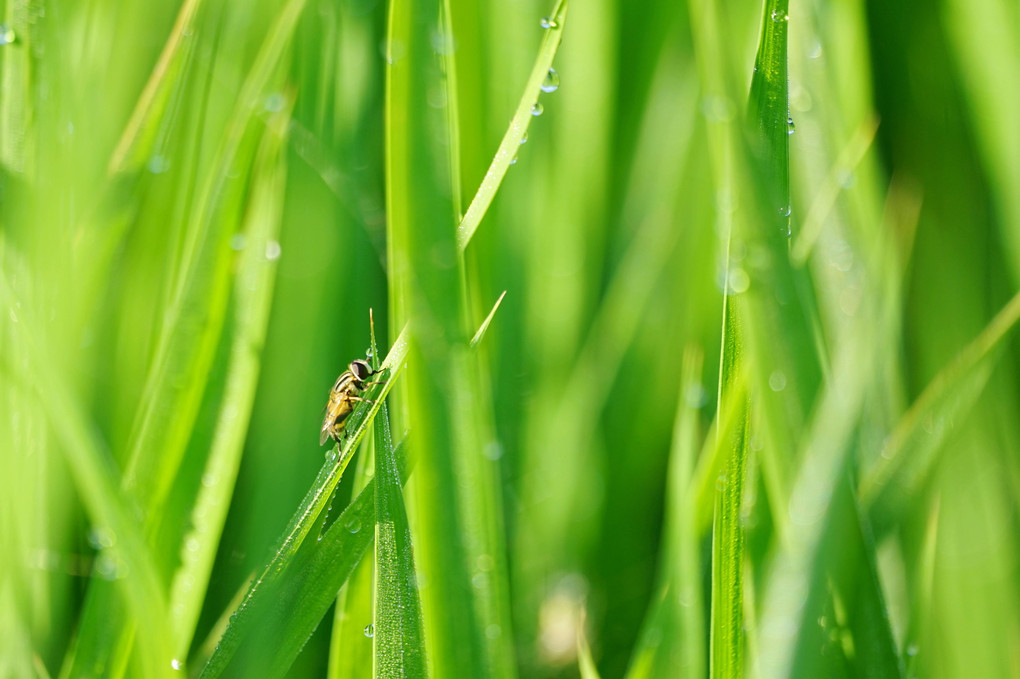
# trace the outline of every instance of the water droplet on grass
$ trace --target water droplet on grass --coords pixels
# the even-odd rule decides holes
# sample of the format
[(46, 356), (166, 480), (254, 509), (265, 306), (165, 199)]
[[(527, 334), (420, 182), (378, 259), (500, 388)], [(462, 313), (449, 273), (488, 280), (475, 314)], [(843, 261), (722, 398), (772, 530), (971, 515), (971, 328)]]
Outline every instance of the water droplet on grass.
[(540, 26), (545, 29), (555, 29), (559, 28), (559, 24), (555, 18), (549, 17), (543, 17), (540, 22)]
[(374, 624), (368, 624), (364, 629), (364, 635), (368, 638), (374, 638)]
[(734, 268), (729, 275), (729, 290), (731, 294), (739, 294), (747, 291), (750, 285), (750, 277), (743, 268)]
[(540, 102), (536, 102), (531, 108), (531, 115), (536, 117), (541, 115), (544, 111), (544, 107)]
[(170, 167), (170, 160), (163, 156), (158, 154), (151, 157), (147, 165), (147, 169), (153, 174), (161, 174), (167, 172)]
[(548, 72), (540, 87), (543, 92), (550, 93), (554, 92), (559, 89), (560, 81), (559, 76), (553, 68), (549, 68)]
[(17, 38), (15, 31), (11, 27), (4, 24), (0, 24), (0, 45), (13, 44)]
[(794, 121), (792, 117), (788, 117), (787, 122), (787, 129), (788, 135), (792, 135), (795, 133), (796, 129)]
[(280, 257), (282, 251), (279, 242), (271, 240), (266, 243), (265, 256), (267, 260), (274, 261)]

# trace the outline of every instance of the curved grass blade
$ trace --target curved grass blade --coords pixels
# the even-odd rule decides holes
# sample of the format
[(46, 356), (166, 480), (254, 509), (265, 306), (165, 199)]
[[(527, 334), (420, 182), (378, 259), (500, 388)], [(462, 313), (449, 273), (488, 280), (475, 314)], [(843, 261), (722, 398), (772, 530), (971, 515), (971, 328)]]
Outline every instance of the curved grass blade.
[(1002, 342), (1020, 319), (1020, 293), (1017, 293), (974, 340), (960, 351), (954, 359), (939, 372), (900, 420), (875, 466), (868, 472), (861, 484), (860, 496), (868, 514), (875, 520), (877, 529), (883, 531), (897, 524), (902, 513), (915, 502), (935, 467), (944, 438), (937, 430), (933, 436), (924, 429), (942, 430), (945, 422), (965, 416), (976, 402), (990, 376)]
[[(310, 531), (316, 526), (343, 473), (404, 364), (407, 350), (407, 341), (397, 340), (380, 368), (385, 383), (365, 396), (375, 403), (360, 402), (349, 418), (346, 429), (349, 433), (342, 446), (335, 447), (289, 524), (272, 558), (250, 588), (201, 674), (202, 677), (217, 677), (225, 670), (240, 647), (258, 649), (248, 643), (257, 628), (277, 589), (275, 584), (290, 567)], [(334, 600), (342, 581), (329, 594), (329, 601)], [(323, 542), (337, 527), (338, 519), (323, 537)], [(371, 513), (363, 525), (371, 522)], [(320, 617), (328, 607), (328, 603), (320, 613)], [(352, 570), (356, 561), (350, 564)]]
[(192, 36), (194, 29), (194, 22), (203, 0), (184, 0), (166, 43), (110, 159), (107, 172), (110, 175), (143, 166), (150, 156), (155, 139), (165, 118), (164, 113), (176, 90), (183, 84), (185, 71), (194, 43)]
[[(288, 577), (262, 581), (257, 595), (250, 593), (202, 672), (200, 677), (260, 677), (271, 679), (284, 676), (335, 599), (336, 593), (347, 580), (372, 543), (373, 531), (369, 529), (374, 520), (376, 480), (372, 479), (319, 541), (313, 541), (302, 546), (287, 565)], [(401, 478), (406, 480), (412, 465), (403, 459), (404, 447), (401, 443), (395, 453), (401, 463)], [(371, 628), (365, 627), (366, 638), (374, 633)], [(243, 613), (245, 622), (237, 621)]]
[(542, 42), (530, 75), (515, 113), (486, 174), (457, 229), (457, 245), (462, 250), (466, 247), (493, 200), (499, 187), (519, 149), (533, 116), (531, 112), (532, 106), (537, 102), (541, 92), (541, 87), (548, 74), (561, 40), (569, 0), (559, 0), (550, 15), (551, 21)]

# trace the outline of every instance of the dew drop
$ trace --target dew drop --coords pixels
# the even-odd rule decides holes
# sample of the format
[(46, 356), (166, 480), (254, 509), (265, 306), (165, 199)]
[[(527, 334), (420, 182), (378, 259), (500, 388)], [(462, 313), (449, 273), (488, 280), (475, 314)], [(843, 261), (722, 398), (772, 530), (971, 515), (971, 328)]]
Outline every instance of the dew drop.
[(336, 448), (332, 448), (325, 453), (325, 457), (326, 461), (331, 462), (336, 462), (338, 458)]
[(771, 17), (772, 21), (779, 23), (789, 21), (789, 15), (784, 13), (782, 14), (777, 10), (773, 10)]
[(281, 248), (280, 243), (274, 240), (271, 240), (267, 242), (265, 250), (265, 256), (267, 260), (274, 261), (280, 258), (281, 252)]
[(525, 132), (520, 141), (520, 145), (524, 145), (528, 140), (529, 138), (527, 132)]
[(348, 523), (346, 527), (351, 534), (355, 534), (359, 532), (361, 528), (361, 522), (355, 519)]
[(246, 236), (242, 233), (236, 233), (231, 237), (230, 244), (231, 249), (235, 251), (239, 251), (243, 250), (246, 244)]
[(368, 624), (364, 629), (364, 635), (368, 638), (374, 638), (374, 624)]
[(516, 153), (510, 161), (510, 165), (513, 165), (517, 163), (518, 161), (518, 155), (517, 157)]
[(170, 160), (163, 156), (158, 154), (151, 157), (147, 165), (147, 169), (153, 174), (161, 174), (167, 172), (170, 167)]
[(274, 113), (282, 111), (286, 104), (286, 100), (283, 94), (278, 92), (276, 92), (268, 95), (265, 99), (263, 106), (267, 112)]
[(780, 392), (784, 390), (787, 384), (787, 380), (785, 375), (782, 371), (776, 370), (770, 374), (768, 382), (770, 389), (775, 392)]
[(555, 18), (549, 17), (543, 17), (540, 22), (540, 26), (544, 29), (555, 29), (559, 28), (559, 24)]
[(88, 540), (90, 544), (94, 549), (98, 550), (113, 547), (116, 541), (113, 532), (107, 528), (99, 527), (95, 527), (88, 533)]
[(14, 43), (16, 40), (16, 34), (13, 29), (5, 24), (0, 24), (0, 45), (5, 45)]
[(792, 117), (788, 117), (787, 122), (787, 129), (788, 135), (792, 135), (795, 133), (796, 129), (794, 121)]
[(560, 81), (558, 74), (553, 68), (549, 68), (548, 72), (540, 87), (543, 92), (550, 93), (554, 92), (559, 89)]
[(531, 108), (530, 112), (532, 116), (540, 116), (544, 111), (544, 107), (540, 102), (536, 102)]
[(171, 660), (171, 666), (173, 670), (178, 671), (183, 670), (183, 662), (180, 660), (175, 658)]
[(734, 268), (729, 275), (729, 290), (731, 294), (739, 294), (747, 291), (750, 286), (750, 277), (744, 269), (740, 268)]

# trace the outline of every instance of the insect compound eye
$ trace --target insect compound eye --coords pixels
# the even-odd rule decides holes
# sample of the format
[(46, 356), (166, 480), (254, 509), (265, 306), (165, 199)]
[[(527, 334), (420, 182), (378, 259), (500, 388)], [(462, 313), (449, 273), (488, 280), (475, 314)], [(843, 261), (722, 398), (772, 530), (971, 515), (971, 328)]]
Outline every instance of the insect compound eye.
[(365, 380), (372, 375), (372, 371), (368, 363), (362, 360), (356, 360), (350, 364), (349, 369), (358, 381)]

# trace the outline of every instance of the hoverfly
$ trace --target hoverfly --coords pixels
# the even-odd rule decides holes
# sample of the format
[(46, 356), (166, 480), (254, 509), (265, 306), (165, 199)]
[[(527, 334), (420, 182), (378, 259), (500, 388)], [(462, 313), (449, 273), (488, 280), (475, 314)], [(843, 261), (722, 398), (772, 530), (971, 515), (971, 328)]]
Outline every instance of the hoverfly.
[(350, 363), (347, 370), (338, 377), (330, 392), (325, 415), (320, 434), (320, 446), (325, 443), (328, 438), (332, 437), (336, 442), (340, 443), (346, 420), (353, 410), (356, 401), (375, 402), (359, 396), (367, 386), (382, 383), (366, 381), (370, 377), (378, 372), (372, 370), (369, 364), (364, 360), (359, 359)]

